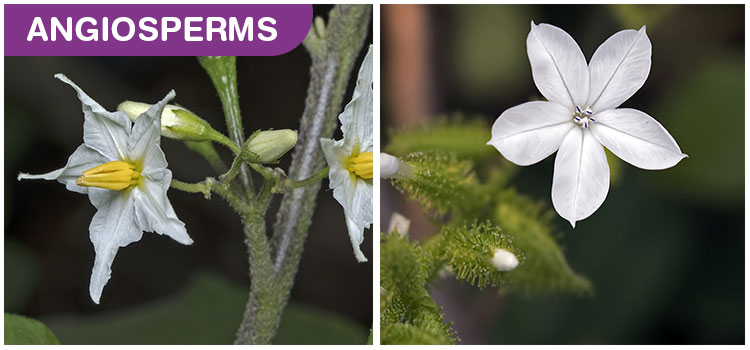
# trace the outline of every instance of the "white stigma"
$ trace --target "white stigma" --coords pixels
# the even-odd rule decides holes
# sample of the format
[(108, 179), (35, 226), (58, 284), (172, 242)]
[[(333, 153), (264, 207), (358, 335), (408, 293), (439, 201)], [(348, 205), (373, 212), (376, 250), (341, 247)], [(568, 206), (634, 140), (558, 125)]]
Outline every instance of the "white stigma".
[(507, 250), (503, 249), (496, 249), (492, 259), (492, 263), (498, 271), (505, 272), (514, 270), (519, 264), (519, 261), (515, 254)]

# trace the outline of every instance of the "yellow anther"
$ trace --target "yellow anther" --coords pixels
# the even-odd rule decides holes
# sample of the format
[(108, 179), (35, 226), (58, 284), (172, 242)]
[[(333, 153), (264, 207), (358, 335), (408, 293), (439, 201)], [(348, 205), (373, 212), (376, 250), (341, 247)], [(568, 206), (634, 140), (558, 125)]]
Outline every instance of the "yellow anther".
[(348, 170), (358, 176), (364, 179), (373, 179), (373, 153), (371, 152), (359, 153), (356, 157), (350, 157), (348, 164)]
[(137, 184), (140, 177), (140, 173), (133, 164), (123, 161), (111, 161), (84, 171), (80, 177), (75, 181), (77, 185), (91, 187), (97, 187), (116, 191), (123, 190), (129, 187)]

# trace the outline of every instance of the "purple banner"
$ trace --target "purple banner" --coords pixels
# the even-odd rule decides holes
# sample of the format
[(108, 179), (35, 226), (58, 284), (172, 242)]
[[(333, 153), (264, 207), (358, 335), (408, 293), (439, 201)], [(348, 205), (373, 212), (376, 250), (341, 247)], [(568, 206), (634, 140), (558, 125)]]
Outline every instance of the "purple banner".
[(270, 56), (283, 54), (297, 47), (307, 35), (312, 23), (312, 5), (253, 5), (231, 4), (201, 5), (187, 4), (132, 5), (118, 4), (108, 5), (70, 4), (32, 5), (6, 4), (4, 24), (5, 56)]

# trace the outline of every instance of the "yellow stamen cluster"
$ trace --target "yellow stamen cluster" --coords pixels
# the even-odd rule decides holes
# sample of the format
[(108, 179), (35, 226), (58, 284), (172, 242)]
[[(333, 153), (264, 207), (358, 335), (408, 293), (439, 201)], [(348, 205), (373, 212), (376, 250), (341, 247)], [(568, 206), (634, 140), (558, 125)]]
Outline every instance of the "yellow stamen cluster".
[(81, 176), (76, 181), (76, 185), (91, 187), (97, 187), (116, 191), (123, 190), (131, 186), (136, 186), (141, 175), (134, 164), (127, 162), (118, 160), (105, 163), (87, 170), (83, 172)]
[(373, 153), (371, 152), (359, 153), (356, 157), (350, 157), (347, 170), (364, 179), (373, 179)]

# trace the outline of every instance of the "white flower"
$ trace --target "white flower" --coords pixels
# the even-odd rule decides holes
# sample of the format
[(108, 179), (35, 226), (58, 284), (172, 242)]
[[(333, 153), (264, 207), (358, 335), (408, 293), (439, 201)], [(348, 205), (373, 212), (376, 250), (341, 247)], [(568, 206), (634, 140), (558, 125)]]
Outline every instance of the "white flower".
[(642, 87), (649, 73), (651, 62), (651, 44), (644, 27), (639, 30), (623, 30), (613, 35), (598, 48), (587, 65), (583, 54), (573, 38), (560, 28), (546, 24), (535, 25), (532, 21), (527, 41), (527, 49), (535, 84), (547, 101), (528, 102), (508, 109), (501, 114), (493, 125), (490, 144), (511, 162), (524, 166), (536, 163), (557, 151), (552, 188), (552, 201), (556, 211), (574, 227), (576, 222), (590, 216), (603, 202), (609, 189), (609, 169), (603, 146), (625, 161), (639, 168), (653, 170), (672, 167), (685, 157), (674, 139), (661, 124), (645, 113), (634, 109), (615, 109)]
[(69, 158), (65, 167), (46, 174), (37, 175), (19, 174), (18, 179), (37, 179), (56, 180), (66, 185), (68, 190), (89, 195), (89, 200), (98, 209), (89, 226), (90, 236), (96, 254), (89, 289), (92, 300), (98, 304), (104, 287), (111, 276), (111, 266), (119, 248), (140, 240), (144, 231), (151, 231), (166, 235), (183, 244), (193, 244), (182, 223), (177, 217), (166, 195), (172, 175), (160, 146), (160, 116), (166, 103), (176, 95), (172, 90), (165, 98), (145, 112), (132, 124), (125, 112), (108, 112), (62, 73), (54, 76), (75, 89), (82, 104), (84, 116), (84, 141)]
[(370, 227), (373, 221), (373, 208), (372, 199), (373, 185), (372, 181), (373, 173), (373, 134), (372, 60), (370, 48), (360, 68), (352, 99), (339, 116), (344, 139), (336, 141), (324, 138), (320, 140), (322, 149), (329, 167), (329, 185), (333, 192), (333, 196), (343, 207), (348, 231), (356, 259), (360, 262), (367, 262), (366, 258), (359, 247), (364, 239), (364, 229)]

